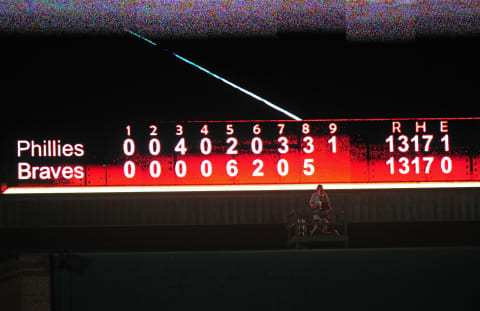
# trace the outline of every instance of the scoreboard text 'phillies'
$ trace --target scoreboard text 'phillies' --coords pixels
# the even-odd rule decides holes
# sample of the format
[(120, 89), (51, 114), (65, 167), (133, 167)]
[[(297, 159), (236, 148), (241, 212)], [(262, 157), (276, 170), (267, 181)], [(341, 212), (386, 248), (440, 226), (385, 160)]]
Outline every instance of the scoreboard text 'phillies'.
[(437, 118), (409, 119), (355, 119), (288, 121), (195, 121), (144, 123), (125, 123), (103, 128), (95, 135), (68, 137), (50, 132), (44, 138), (35, 134), (14, 138), (4, 151), (9, 151), (8, 176), (2, 188), (4, 194), (27, 193), (138, 192), (276, 190), (301, 190), (314, 189), (316, 184), (324, 184), (326, 189), (480, 187), (480, 142), (477, 137), (480, 127), (480, 118)]

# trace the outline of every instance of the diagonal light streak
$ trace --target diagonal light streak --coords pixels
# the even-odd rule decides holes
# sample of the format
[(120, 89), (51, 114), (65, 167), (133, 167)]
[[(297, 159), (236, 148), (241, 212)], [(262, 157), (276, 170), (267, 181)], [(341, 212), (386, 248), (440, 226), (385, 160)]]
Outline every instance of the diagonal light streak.
[[(186, 63), (193, 66), (198, 69), (217, 79), (230, 86), (248, 95), (270, 107), (286, 115), (290, 118), (296, 120), (301, 120), (303, 119), (294, 114), (253, 93), (222, 77), (195, 63), (177, 54), (166, 49), (162, 49), (165, 51), (172, 54), (172, 55)], [(124, 30), (137, 37), (155, 46), (158, 44), (126, 28)]]

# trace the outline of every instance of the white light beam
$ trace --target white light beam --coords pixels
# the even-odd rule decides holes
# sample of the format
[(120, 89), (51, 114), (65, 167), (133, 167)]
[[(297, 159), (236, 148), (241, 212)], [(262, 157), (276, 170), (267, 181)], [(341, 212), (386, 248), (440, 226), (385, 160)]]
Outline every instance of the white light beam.
[[(252, 97), (257, 100), (262, 102), (266, 105), (288, 116), (290, 118), (299, 121), (303, 119), (294, 114), (253, 93), (235, 84), (220, 76), (197, 64), (177, 54), (166, 49), (162, 49), (165, 51), (170, 53), (174, 56), (186, 63), (191, 65), (215, 78), (232, 87)], [(137, 37), (157, 47), (156, 43), (138, 34), (126, 28), (123, 29)]]

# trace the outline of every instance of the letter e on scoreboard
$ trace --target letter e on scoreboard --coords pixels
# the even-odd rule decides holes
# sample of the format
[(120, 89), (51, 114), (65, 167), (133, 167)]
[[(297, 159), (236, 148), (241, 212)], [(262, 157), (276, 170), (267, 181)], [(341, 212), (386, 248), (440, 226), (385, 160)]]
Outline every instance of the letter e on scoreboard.
[(441, 121), (440, 124), (440, 132), (444, 133), (448, 133), (448, 121)]

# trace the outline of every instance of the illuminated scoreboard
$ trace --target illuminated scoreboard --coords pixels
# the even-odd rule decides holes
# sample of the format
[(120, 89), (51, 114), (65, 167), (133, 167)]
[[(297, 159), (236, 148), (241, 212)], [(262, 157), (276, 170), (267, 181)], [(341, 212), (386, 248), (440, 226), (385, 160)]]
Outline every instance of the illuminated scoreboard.
[(424, 119), (395, 119), (275, 121), (195, 121), (119, 124), (98, 130), (97, 136), (93, 125), (89, 125), (89, 136), (84, 138), (77, 134), (74, 138), (55, 136), (55, 129), (45, 137), (31, 136), (16, 137), (3, 151), (9, 152), (8, 174), (1, 191), (6, 194), (20, 193), (194, 191), (289, 190), (314, 189), (316, 184), (324, 184), (326, 189), (409, 188), (444, 187), (480, 187), (480, 141), (477, 137), (480, 127), (480, 118), (429, 118)]

